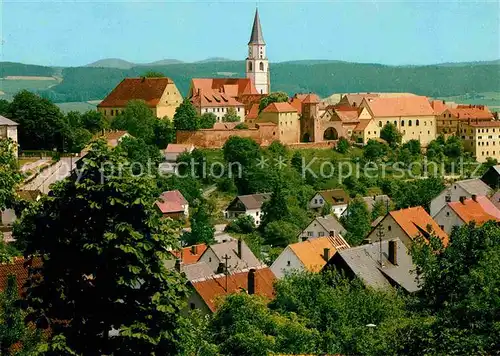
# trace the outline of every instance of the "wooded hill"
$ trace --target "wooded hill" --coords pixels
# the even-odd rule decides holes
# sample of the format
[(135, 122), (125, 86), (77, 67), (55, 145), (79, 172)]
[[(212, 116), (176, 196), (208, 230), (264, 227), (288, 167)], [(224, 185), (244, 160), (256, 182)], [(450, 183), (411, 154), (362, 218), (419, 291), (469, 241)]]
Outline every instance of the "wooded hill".
[[(285, 91), (291, 95), (298, 92), (315, 92), (324, 97), (332, 93), (357, 92), (408, 92), (435, 97), (444, 97), (468, 93), (487, 92), (500, 92), (500, 66), (499, 61), (470, 63), (456, 63), (421, 66), (393, 66), (317, 60), (319, 61), (299, 61), (276, 63), (271, 63), (271, 86), (273, 91)], [(241, 77), (245, 75), (244, 70), (245, 65), (243, 61), (219, 61), (221, 62), (167, 64), (169, 65), (136, 66), (129, 69), (86, 67), (74, 67), (64, 68), (62, 72), (63, 82), (39, 93), (56, 102), (82, 101), (103, 99), (123, 78), (140, 76), (150, 70), (161, 72), (173, 79), (182, 93), (186, 94), (189, 88), (191, 77), (215, 77), (228, 76)], [(51, 75), (55, 72), (54, 68), (2, 62), (0, 72), (2, 77), (9, 75)]]

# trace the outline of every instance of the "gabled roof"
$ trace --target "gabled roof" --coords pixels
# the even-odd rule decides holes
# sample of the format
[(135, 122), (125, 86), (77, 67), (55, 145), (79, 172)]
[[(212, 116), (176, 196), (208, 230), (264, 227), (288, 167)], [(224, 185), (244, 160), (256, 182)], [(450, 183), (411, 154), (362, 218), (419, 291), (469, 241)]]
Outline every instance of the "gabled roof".
[(494, 206), (498, 209), (500, 209), (500, 190), (498, 190), (490, 199), (490, 200)]
[(217, 257), (220, 261), (224, 261), (224, 257), (229, 257), (228, 264), (228, 270), (232, 272), (249, 268), (253, 268), (257, 267), (262, 266), (262, 264), (253, 253), (243, 240), (241, 243), (241, 256), (238, 256), (238, 240), (233, 240), (225, 242), (214, 244), (208, 247), (204, 254), (210, 249)]
[(248, 44), (257, 44), (264, 45), (265, 43), (263, 36), (262, 28), (261, 27), (260, 20), (258, 12), (258, 9), (256, 9), (252, 30), (249, 42)]
[(354, 129), (354, 131), (361, 132), (362, 132), (365, 130), (372, 120), (373, 119), (361, 119), (363, 120), (359, 120), (359, 122)]
[(190, 264), (181, 266), (181, 272), (185, 273), (186, 277), (189, 281), (196, 280), (203, 278), (206, 278), (211, 276), (214, 275), (213, 271), (209, 265), (207, 263), (203, 262), (197, 262)]
[(240, 202), (246, 210), (260, 209), (265, 201), (269, 200), (271, 196), (271, 193), (263, 193), (259, 194), (244, 195), (238, 196), (231, 202), (226, 210), (230, 210), (234, 209), (235, 205)]
[(362, 198), (365, 202), (367, 205), (369, 212), (371, 212), (372, 211), (375, 204), (375, 203), (380, 202), (380, 201), (386, 203), (384, 204), (389, 204), (391, 200), (389, 197), (389, 196), (383, 194), (381, 195), (367, 196)]
[[(317, 221), (325, 230), (330, 231), (335, 231), (337, 236), (340, 234), (345, 234), (346, 232), (345, 228), (341, 224), (334, 215), (331, 214), (326, 216), (319, 216), (312, 221)], [(345, 248), (349, 248), (349, 244), (342, 239), (344, 241), (337, 241), (340, 243), (335, 245), (335, 248), (340, 249)]]
[(360, 105), (364, 98), (374, 98), (379, 97), (379, 94), (375, 93), (359, 93), (355, 94), (345, 94), (341, 99), (342, 103), (347, 101), (348, 105), (357, 107)]
[(0, 116), (0, 126), (18, 126), (18, 123), (15, 122), (1, 115)]
[(500, 210), (486, 197), (482, 196), (478, 196), (474, 199), (466, 199), (462, 201), (453, 202), (449, 202), (448, 205), (460, 218), (465, 223), (475, 222), (477, 225), (481, 225), (486, 222), (492, 220), (496, 221), (500, 221)]
[(440, 115), (446, 110), (449, 108), (445, 103), (443, 100), (433, 100), (431, 101), (430, 102), (431, 106), (433, 109), (435, 113), (435, 115)]
[[(387, 289), (394, 285), (399, 286), (409, 292), (414, 292), (419, 290), (418, 284), (416, 279), (415, 268), (410, 255), (405, 245), (399, 239), (395, 239), (397, 246), (397, 265), (392, 264), (388, 259), (389, 241), (384, 241), (371, 244), (367, 244), (345, 250), (338, 251), (334, 259), (341, 259), (358, 278), (362, 280), (365, 285), (377, 289)], [(382, 261), (380, 261), (380, 250), (382, 247)]]
[(456, 108), (447, 108), (446, 112), (450, 113), (456, 118), (463, 120), (473, 119), (488, 120), (493, 120), (493, 115), (487, 108), (483, 107), (482, 108), (471, 106), (459, 106)]
[(468, 193), (472, 195), (483, 196), (487, 196), (491, 193), (492, 189), (485, 183), (480, 179), (469, 179), (465, 180), (459, 181), (453, 183), (459, 186), (463, 189)]
[(169, 78), (164, 77), (160, 78), (126, 78), (122, 80), (100, 104), (98, 104), (98, 107), (125, 107), (130, 100), (142, 100), (150, 107), (156, 107), (158, 104), (167, 86), (167, 85), (175, 83)]
[[(227, 295), (235, 293), (242, 293), (248, 291), (248, 278), (249, 270), (244, 270), (236, 273), (227, 275), (223, 274), (219, 274), (211, 277), (199, 279), (191, 281), (192, 286), (208, 307), (212, 312), (216, 312), (218, 300)], [(274, 299), (274, 284), (276, 277), (268, 267), (263, 268), (255, 268), (255, 294), (271, 299)], [(227, 290), (226, 288), (227, 281)]]
[(115, 131), (111, 131), (105, 132), (102, 136), (107, 142), (108, 140), (108, 144), (111, 144), (111, 141), (123, 139), (121, 138), (129, 136), (131, 135), (126, 131), (121, 130), (117, 130)]
[(317, 238), (311, 239), (293, 244), (288, 246), (302, 263), (305, 269), (311, 272), (319, 272), (325, 265), (329, 261), (325, 261), (324, 256), (324, 249), (326, 248), (330, 249), (329, 253), (330, 259), (335, 254), (336, 250), (334, 241), (328, 237), (319, 237)]
[(342, 189), (333, 189), (329, 190), (325, 190), (317, 192), (322, 196), (324, 200), (333, 206), (338, 205), (348, 204), (349, 200), (349, 195)]
[[(259, 94), (252, 82), (249, 78), (193, 78), (191, 82), (191, 89), (190, 93), (192, 97), (199, 94), (210, 94), (214, 93), (225, 94), (228, 96), (234, 97), (242, 95)], [(224, 91), (228, 89), (228, 93)]]
[(356, 123), (360, 122), (359, 117), (359, 113), (357, 108), (353, 108), (344, 106), (335, 106), (333, 109), (334, 111), (343, 123), (347, 124), (348, 123)]
[(302, 99), (299, 99), (301, 98), (297, 96), (300, 94), (296, 94), (290, 101), (290, 105), (294, 107), (297, 111), (299, 115), (300, 114), (302, 113)]
[(311, 93), (309, 95), (308, 93), (302, 101), (303, 104), (318, 104), (320, 101), (320, 99), (317, 94)]
[(434, 110), (431, 106), (427, 98), (423, 96), (403, 96), (401, 97), (387, 97), (369, 98), (364, 100), (370, 111), (374, 117), (388, 117), (411, 116), (435, 116)]
[(434, 235), (442, 240), (444, 246), (447, 246), (448, 242), (448, 236), (438, 225), (425, 210), (422, 206), (415, 207), (393, 211), (389, 213), (396, 222), (407, 235), (410, 238), (414, 238), (420, 236), (427, 238), (429, 233), (428, 226), (430, 226)]
[(191, 144), (179, 144), (169, 143), (167, 147), (164, 151), (164, 153), (176, 153), (191, 152), (194, 148), (195, 147)]
[(297, 111), (290, 103), (286, 102), (276, 102), (269, 104), (262, 112), (268, 113), (269, 112), (278, 113), (293, 112), (297, 112)]
[(187, 205), (188, 203), (181, 193), (177, 190), (172, 190), (174, 191), (169, 191), (163, 192), (156, 203), (158, 207), (163, 214), (173, 213), (184, 212), (184, 208), (183, 205)]
[(30, 274), (30, 267), (37, 268), (42, 267), (42, 262), (41, 258), (37, 257), (26, 259), (23, 257), (14, 257), (13, 261), (9, 263), (0, 263), (0, 292), (4, 290), (7, 286), (8, 279), (9, 275), (13, 275), (16, 277), (16, 281), (19, 293), (22, 294), (24, 284), (25, 284)]
[(250, 120), (259, 118), (258, 117), (259, 111), (259, 104), (252, 104), (251, 108), (246, 116), (246, 119), (250, 119)]
[(237, 94), (236, 87), (233, 91), (235, 95), (233, 96), (229, 94), (225, 93), (220, 93), (213, 91), (204, 91), (199, 94), (195, 94), (190, 100), (193, 105), (197, 107), (233, 107), (244, 106), (244, 104), (238, 101), (234, 98)]
[(495, 128), (500, 127), (500, 121), (482, 121), (484, 122), (478, 121), (480, 122), (474, 122), (466, 123), (470, 126), (478, 128), (488, 128), (493, 127)]
[(191, 246), (185, 247), (179, 250), (174, 251), (170, 251), (172, 255), (176, 258), (180, 258), (183, 264), (186, 265), (196, 263), (201, 256), (207, 248), (207, 244), (199, 244)]

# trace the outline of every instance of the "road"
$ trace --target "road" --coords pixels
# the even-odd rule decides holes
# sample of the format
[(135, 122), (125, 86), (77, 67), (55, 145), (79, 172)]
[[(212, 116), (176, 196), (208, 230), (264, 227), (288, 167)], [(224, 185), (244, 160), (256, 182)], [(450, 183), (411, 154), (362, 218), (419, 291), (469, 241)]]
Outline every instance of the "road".
[(79, 158), (71, 157), (62, 157), (57, 163), (46, 169), (39, 174), (31, 181), (24, 185), (20, 190), (39, 190), (46, 195), (50, 190), (50, 185), (67, 177), (70, 175), (72, 169), (76, 168), (76, 162)]

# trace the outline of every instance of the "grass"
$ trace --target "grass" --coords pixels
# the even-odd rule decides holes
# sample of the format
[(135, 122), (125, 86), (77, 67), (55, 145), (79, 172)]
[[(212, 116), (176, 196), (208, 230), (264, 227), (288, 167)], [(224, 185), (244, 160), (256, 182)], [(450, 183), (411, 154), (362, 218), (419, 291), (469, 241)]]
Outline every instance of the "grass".
[(56, 103), (57, 106), (65, 113), (72, 111), (76, 111), (82, 113), (89, 111), (95, 111), (97, 106), (86, 102), (69, 102), (67, 103)]
[(438, 99), (440, 99), (448, 101), (452, 101), (461, 104), (466, 104), (487, 105), (493, 111), (500, 111), (500, 92), (483, 92), (481, 93), (469, 93), (461, 95), (456, 96), (444, 97)]

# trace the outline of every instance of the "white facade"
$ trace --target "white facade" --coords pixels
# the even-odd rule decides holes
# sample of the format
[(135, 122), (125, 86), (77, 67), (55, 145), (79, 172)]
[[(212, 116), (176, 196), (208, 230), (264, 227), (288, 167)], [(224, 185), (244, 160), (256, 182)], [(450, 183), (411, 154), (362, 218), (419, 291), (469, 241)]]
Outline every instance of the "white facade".
[(447, 203), (433, 218), (436, 222), (441, 228), (443, 230), (450, 236), (452, 230), (454, 226), (463, 226), (464, 222)]
[(14, 153), (17, 158), (18, 146), (18, 136), (17, 125), (8, 125), (10, 124), (2, 125), (0, 123), (0, 139), (11, 139), (14, 143)]
[(303, 264), (289, 246), (287, 246), (274, 262), (270, 268), (274, 275), (279, 279), (283, 278), (287, 273), (291, 273), (293, 271), (302, 271), (305, 269)]
[(208, 113), (212, 113), (216, 116), (217, 120), (217, 122), (223, 122), (223, 118), (226, 113), (228, 112), (229, 108), (233, 108), (240, 119), (239, 122), (243, 122), (244, 120), (245, 114), (245, 110), (244, 105), (240, 105), (242, 106), (229, 106), (225, 107), (221, 106), (217, 107), (203, 107), (203, 105), (200, 109), (200, 114)]
[[(310, 200), (309, 204), (309, 208), (315, 210), (321, 209), (325, 204), (325, 203), (324, 199), (320, 193), (318, 193)], [(341, 216), (347, 208), (348, 204), (347, 203), (343, 204), (332, 205), (331, 212), (338, 218), (342, 217)]]
[(270, 89), (269, 78), (269, 63), (265, 53), (266, 49), (266, 45), (249, 45), (249, 55), (246, 61), (246, 77), (252, 80), (252, 81), (259, 94), (268, 94)]
[(256, 226), (259, 226), (262, 217), (262, 213), (261, 209), (250, 209), (243, 212), (230, 211), (228, 210), (224, 211), (224, 215), (226, 219), (233, 220), (237, 218), (239, 216), (243, 214), (250, 216), (253, 218)]

